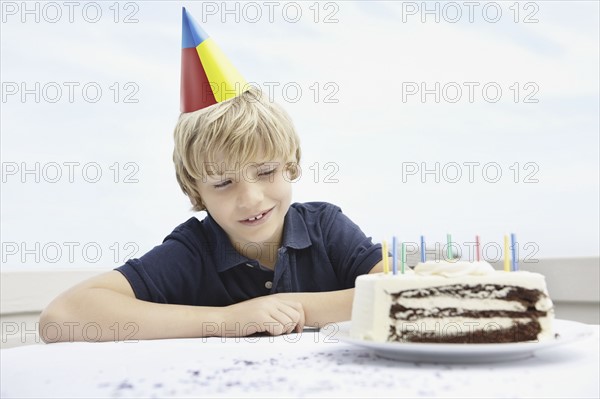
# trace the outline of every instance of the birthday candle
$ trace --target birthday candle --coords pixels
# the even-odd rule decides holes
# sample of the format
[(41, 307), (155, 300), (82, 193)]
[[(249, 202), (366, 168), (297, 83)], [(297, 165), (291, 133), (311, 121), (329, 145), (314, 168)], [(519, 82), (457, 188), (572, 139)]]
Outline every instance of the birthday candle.
[(449, 261), (452, 260), (452, 256), (451, 239), (451, 234), (447, 234), (447, 258)]
[(392, 236), (392, 270), (394, 275), (398, 274), (397, 273), (397, 240), (396, 236)]
[(512, 256), (512, 271), (518, 271), (518, 262), (516, 250), (517, 250), (516, 245), (516, 235), (513, 233), (511, 233)]
[(403, 241), (401, 249), (401, 273), (404, 274), (405, 272), (405, 268), (406, 258), (405, 260), (406, 252), (406, 245)]
[(480, 262), (480, 239), (479, 235), (476, 235), (476, 258), (477, 262)]
[(424, 263), (425, 263), (426, 259), (425, 246), (425, 239), (423, 235), (421, 235), (421, 262)]
[(382, 240), (382, 253), (383, 265), (384, 273), (387, 274), (389, 273), (389, 266), (388, 251), (387, 244), (386, 240)]
[(510, 263), (509, 244), (509, 240), (507, 235), (505, 235), (504, 238), (504, 271), (506, 272), (510, 272)]

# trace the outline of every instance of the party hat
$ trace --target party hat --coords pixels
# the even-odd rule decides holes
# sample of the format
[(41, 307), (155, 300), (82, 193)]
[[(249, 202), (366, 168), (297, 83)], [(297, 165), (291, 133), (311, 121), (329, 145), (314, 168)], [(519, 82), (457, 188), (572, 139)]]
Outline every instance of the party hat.
[(182, 11), (182, 50), (181, 73), (181, 113), (192, 112), (229, 99), (236, 97), (249, 88), (245, 80), (216, 44), (197, 23), (184, 7)]

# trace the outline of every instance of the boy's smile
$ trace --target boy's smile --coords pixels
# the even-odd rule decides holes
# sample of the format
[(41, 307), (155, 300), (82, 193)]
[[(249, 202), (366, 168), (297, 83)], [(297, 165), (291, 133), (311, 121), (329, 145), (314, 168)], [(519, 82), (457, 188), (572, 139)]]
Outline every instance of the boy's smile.
[(251, 226), (255, 226), (264, 223), (270, 218), (271, 212), (275, 207), (266, 210), (258, 213), (253, 216), (240, 220), (240, 223)]
[(217, 173), (210, 175), (203, 181), (199, 182), (199, 191), (203, 202), (208, 212), (227, 234), (234, 248), (243, 255), (255, 259), (265, 266), (273, 267), (276, 262), (276, 252), (281, 244), (284, 219), (291, 203), (291, 186), (290, 179), (285, 175), (284, 162), (280, 161), (263, 161), (236, 168), (227, 169), (223, 175)]

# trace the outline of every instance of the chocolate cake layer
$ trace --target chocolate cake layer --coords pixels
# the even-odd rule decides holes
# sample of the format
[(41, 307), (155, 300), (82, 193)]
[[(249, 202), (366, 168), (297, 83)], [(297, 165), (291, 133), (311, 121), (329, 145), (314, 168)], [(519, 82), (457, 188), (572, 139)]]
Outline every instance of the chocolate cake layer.
[[(394, 320), (400, 320), (413, 321), (425, 318), (438, 318), (459, 317), (479, 319), (483, 318), (504, 317), (516, 319), (521, 318), (534, 318), (547, 316), (547, 312), (543, 311), (539, 311), (532, 307), (525, 311), (495, 310), (473, 310), (454, 308), (437, 308), (421, 309), (407, 308), (399, 304), (393, 304), (390, 309), (390, 318)], [(402, 317), (398, 317), (399, 312), (403, 314)]]
[(432, 343), (463, 343), (467, 344), (480, 343), (503, 343), (533, 341), (537, 339), (538, 335), (541, 331), (541, 325), (536, 321), (533, 320), (526, 323), (517, 323), (508, 328), (502, 329), (474, 330), (469, 332), (454, 334), (448, 331), (444, 333), (437, 331), (412, 331), (410, 330), (402, 331), (399, 335), (393, 326), (390, 327), (388, 341), (399, 342)]
[(391, 293), (392, 299), (396, 300), (400, 298), (423, 298), (431, 296), (453, 296), (458, 298), (473, 299), (502, 299), (510, 301), (516, 301), (521, 303), (528, 307), (527, 305), (534, 305), (539, 300), (540, 296), (545, 295), (541, 291), (534, 289), (529, 289), (521, 287), (491, 284), (468, 285), (460, 284), (455, 284), (436, 287), (432, 287), (415, 289), (400, 291), (396, 293)]

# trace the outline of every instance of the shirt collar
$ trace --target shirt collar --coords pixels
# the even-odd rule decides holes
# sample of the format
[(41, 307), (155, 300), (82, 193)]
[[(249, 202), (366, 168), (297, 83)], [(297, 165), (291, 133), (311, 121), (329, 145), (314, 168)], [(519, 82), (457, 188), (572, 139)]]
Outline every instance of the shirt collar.
[(295, 249), (302, 249), (311, 246), (311, 242), (305, 220), (295, 207), (290, 206), (284, 220), (284, 230), (282, 246)]
[[(210, 232), (214, 240), (214, 247), (216, 251), (214, 254), (216, 266), (218, 272), (223, 272), (233, 267), (248, 263), (257, 266), (256, 261), (248, 258), (238, 253), (231, 243), (226, 233), (209, 214), (205, 219), (206, 225)], [(282, 247), (297, 249), (302, 249), (311, 246), (311, 242), (305, 222), (301, 214), (291, 205), (284, 219), (284, 227)]]

